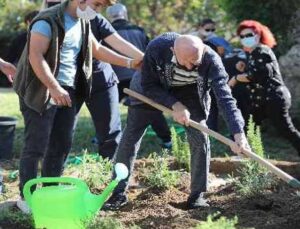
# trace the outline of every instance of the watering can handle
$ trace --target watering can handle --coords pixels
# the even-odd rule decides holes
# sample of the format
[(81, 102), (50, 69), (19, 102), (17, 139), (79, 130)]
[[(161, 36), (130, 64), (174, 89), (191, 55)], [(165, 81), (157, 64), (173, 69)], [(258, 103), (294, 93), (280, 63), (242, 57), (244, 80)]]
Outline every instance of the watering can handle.
[(24, 186), (23, 191), (24, 197), (30, 208), (31, 206), (31, 200), (32, 196), (31, 189), (32, 186), (41, 183), (68, 183), (76, 186), (82, 188), (88, 189), (88, 188), (87, 184), (83, 181), (79, 179), (75, 178), (67, 177), (41, 177), (43, 178), (38, 178), (29, 180)]

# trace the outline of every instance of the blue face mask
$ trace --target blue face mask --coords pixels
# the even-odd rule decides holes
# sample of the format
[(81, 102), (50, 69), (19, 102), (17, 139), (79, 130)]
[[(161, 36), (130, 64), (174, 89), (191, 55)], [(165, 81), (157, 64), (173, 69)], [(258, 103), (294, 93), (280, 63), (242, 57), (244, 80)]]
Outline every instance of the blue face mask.
[(252, 48), (258, 44), (256, 37), (257, 36), (253, 36), (251, 37), (246, 37), (242, 39), (241, 40), (241, 44), (246, 47), (248, 48)]

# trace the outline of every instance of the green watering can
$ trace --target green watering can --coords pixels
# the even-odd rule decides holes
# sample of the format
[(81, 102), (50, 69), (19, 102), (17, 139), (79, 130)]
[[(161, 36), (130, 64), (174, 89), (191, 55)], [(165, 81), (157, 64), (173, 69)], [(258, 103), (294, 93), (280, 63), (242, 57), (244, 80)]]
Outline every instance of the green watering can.
[[(32, 210), (34, 220), (36, 228), (59, 229), (83, 229), (85, 224), (91, 220), (101, 208), (107, 199), (119, 182), (119, 181), (128, 177), (128, 169), (123, 163), (116, 163), (115, 168), (117, 177), (104, 189), (100, 196), (90, 193), (89, 189), (86, 183), (80, 179), (67, 177), (48, 177), (33, 179), (26, 183), (23, 190), (24, 196), (27, 203)], [(42, 187), (31, 193), (31, 187), (39, 183), (43, 184), (50, 183), (61, 183), (61, 185), (49, 186)]]

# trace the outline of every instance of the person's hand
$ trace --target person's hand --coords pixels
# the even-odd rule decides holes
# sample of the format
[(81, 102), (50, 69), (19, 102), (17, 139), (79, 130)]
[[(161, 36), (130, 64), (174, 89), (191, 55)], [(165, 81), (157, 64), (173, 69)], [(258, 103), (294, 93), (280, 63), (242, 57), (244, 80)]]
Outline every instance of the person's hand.
[(142, 66), (143, 60), (144, 59), (133, 59), (131, 62), (131, 68), (133, 69), (140, 70)]
[(251, 149), (248, 142), (246, 137), (244, 133), (239, 133), (234, 135), (234, 139), (236, 144), (234, 144), (231, 146), (231, 150), (235, 153), (237, 154), (241, 154), (243, 151), (244, 150), (251, 150)]
[(235, 77), (232, 77), (228, 82), (229, 87), (233, 88), (237, 83), (238, 82)]
[(12, 64), (3, 60), (1, 60), (0, 65), (0, 70), (7, 76), (8, 80), (12, 83), (13, 81), (14, 75), (15, 77), (16, 70), (15, 66)]
[(180, 102), (176, 102), (172, 107), (173, 111), (172, 114), (174, 121), (175, 121), (183, 125), (188, 126), (189, 126), (190, 116), (190, 112), (188, 111), (186, 106), (185, 106)]
[(235, 66), (238, 71), (240, 72), (244, 72), (246, 67), (246, 63), (243, 61), (239, 61), (235, 64), (237, 65)]
[(49, 91), (51, 98), (57, 106), (66, 106), (71, 107), (72, 105), (72, 103), (68, 92), (60, 86), (58, 85), (52, 88), (49, 88)]

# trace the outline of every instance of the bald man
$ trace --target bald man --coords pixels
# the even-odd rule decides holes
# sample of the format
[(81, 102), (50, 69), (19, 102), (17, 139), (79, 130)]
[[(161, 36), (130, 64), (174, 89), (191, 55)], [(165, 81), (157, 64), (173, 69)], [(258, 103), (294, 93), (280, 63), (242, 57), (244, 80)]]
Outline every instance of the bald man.
[(207, 119), (210, 106), (210, 98), (209, 93), (211, 88), (224, 115), (231, 133), (234, 137), (237, 146), (231, 149), (236, 153), (240, 153), (243, 148), (249, 148), (248, 143), (243, 131), (244, 121), (228, 86), (227, 85), (228, 77), (221, 60), (218, 54), (202, 42), (200, 38), (190, 35), (180, 35), (176, 33), (167, 33), (158, 37), (151, 42), (148, 47), (145, 54), (141, 82), (145, 95), (157, 102), (162, 104), (172, 109), (174, 120), (186, 126), (187, 138), (190, 146), (191, 154), (191, 192), (187, 202), (188, 208), (196, 208), (208, 205), (203, 197), (203, 193), (207, 191), (208, 178), (210, 154), (210, 146), (208, 136), (205, 134), (188, 126), (190, 118), (197, 122), (205, 124)]
[[(232, 150), (237, 153), (241, 152), (242, 148), (248, 148), (248, 143), (243, 131), (244, 121), (227, 84), (228, 76), (224, 68), (221, 60), (218, 54), (209, 47), (203, 44), (200, 38), (188, 35), (180, 35), (176, 33), (166, 33), (152, 40), (147, 47), (143, 62), (141, 81), (141, 86), (143, 93), (155, 101), (173, 109), (173, 119), (186, 126), (187, 138), (190, 146), (191, 154), (191, 192), (187, 201), (187, 207), (190, 209), (209, 206), (202, 194), (207, 191), (210, 154), (210, 148), (208, 136), (205, 134), (188, 126), (190, 118), (197, 122), (205, 124), (207, 118), (210, 105), (209, 91), (212, 89), (224, 114), (230, 130), (237, 144)], [(121, 181), (114, 193), (105, 206), (111, 209), (116, 209), (128, 202), (125, 192), (126, 186)], [(116, 156), (116, 162), (122, 162), (126, 164), (131, 168), (135, 155), (131, 152), (127, 152), (127, 157), (118, 153)], [(133, 138), (133, 135), (128, 135), (128, 138), (120, 141), (127, 145), (131, 144), (129, 140)], [(128, 120), (133, 119), (132, 114), (128, 113)]]

